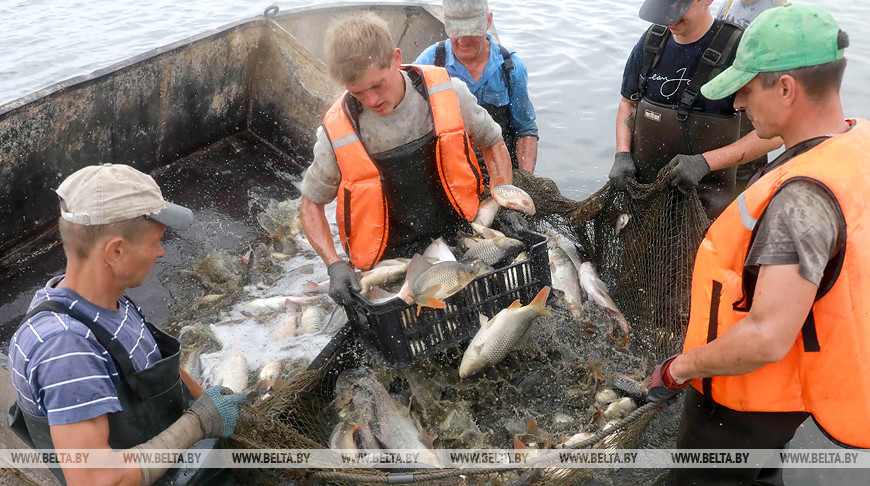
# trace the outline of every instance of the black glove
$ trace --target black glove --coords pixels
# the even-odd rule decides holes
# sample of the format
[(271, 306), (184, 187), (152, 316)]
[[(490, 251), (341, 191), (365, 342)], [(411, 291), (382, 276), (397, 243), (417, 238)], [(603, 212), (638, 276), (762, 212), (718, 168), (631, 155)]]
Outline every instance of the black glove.
[(523, 232), (527, 232), (531, 231), (530, 226), (522, 212), (514, 210), (507, 210), (500, 216), (502, 231), (507, 236), (515, 239), (519, 239), (519, 235)]
[(675, 401), (680, 392), (690, 383), (687, 381), (682, 384), (677, 385), (669, 370), (671, 364), (678, 355), (673, 355), (667, 359), (653, 370), (651, 384), (647, 396), (647, 402), (656, 402)]
[(677, 165), (670, 171), (670, 186), (675, 187), (684, 194), (686, 194), (698, 185), (701, 179), (712, 171), (703, 155), (697, 155), (676, 155), (670, 163), (677, 162)]
[(329, 296), (338, 303), (347, 305), (352, 303), (352, 292), (359, 293), (361, 289), (356, 272), (349, 264), (342, 260), (339, 260), (330, 265), (327, 270), (330, 278), (330, 283)]
[(636, 172), (636, 165), (630, 152), (619, 152), (615, 154), (615, 160), (609, 175), (609, 180), (619, 189), (625, 189), (627, 179), (631, 179), (635, 178)]

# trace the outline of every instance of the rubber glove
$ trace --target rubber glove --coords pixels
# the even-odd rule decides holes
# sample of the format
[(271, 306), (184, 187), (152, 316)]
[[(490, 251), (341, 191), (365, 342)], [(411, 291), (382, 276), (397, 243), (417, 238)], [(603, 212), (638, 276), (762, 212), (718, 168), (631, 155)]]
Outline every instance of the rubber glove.
[(199, 418), (204, 438), (230, 437), (235, 429), (239, 413), (246, 401), (245, 395), (233, 393), (231, 389), (221, 386), (208, 387), (188, 410)]
[(359, 293), (361, 289), (356, 272), (347, 262), (340, 260), (331, 264), (328, 268), (328, 274), (330, 278), (330, 283), (329, 296), (339, 304), (347, 305), (352, 303), (352, 297), (351, 292)]
[(698, 185), (701, 179), (712, 171), (703, 155), (678, 155), (673, 158), (671, 163), (678, 163), (670, 172), (670, 186), (676, 188), (684, 194), (687, 194)]
[(662, 402), (675, 400), (679, 394), (689, 383), (688, 381), (678, 385), (671, 374), (669, 369), (672, 362), (678, 355), (673, 355), (667, 359), (653, 371), (651, 384), (647, 396), (647, 401), (652, 402)]
[(527, 232), (531, 231), (530, 226), (522, 212), (514, 210), (506, 210), (499, 218), (501, 219), (503, 232), (505, 235), (515, 239), (519, 239), (519, 235), (523, 232)]
[(631, 179), (635, 178), (636, 172), (636, 165), (630, 152), (619, 152), (615, 154), (614, 163), (609, 174), (610, 181), (619, 189), (625, 189), (627, 179)]

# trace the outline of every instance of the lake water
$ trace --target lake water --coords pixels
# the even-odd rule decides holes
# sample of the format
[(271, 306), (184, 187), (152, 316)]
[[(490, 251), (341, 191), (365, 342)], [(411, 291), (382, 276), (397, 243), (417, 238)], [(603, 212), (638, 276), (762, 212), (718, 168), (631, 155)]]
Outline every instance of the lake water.
[[(517, 51), (529, 67), (531, 96), (537, 110), (540, 139), (538, 173), (555, 179), (565, 194), (579, 200), (604, 185), (613, 158), (615, 113), (619, 98), (619, 89), (625, 58), (647, 25), (636, 16), (641, 1), (603, 0), (528, 0), (524, 2), (489, 0), (501, 41)], [(168, 0), (3, 0), (0, 4), (0, 105), (75, 75), (84, 74), (152, 49), (231, 22), (260, 14), (269, 3), (259, 0), (236, 0), (232, 2), (201, 0), (178, 2)], [(852, 46), (847, 51), (849, 63), (842, 90), (846, 115), (870, 118), (870, 98), (863, 92), (870, 82), (870, 2), (849, 0), (812, 0), (805, 3), (824, 5), (851, 36)], [(841, 471), (790, 471), (790, 484), (863, 484), (867, 481), (851, 479)], [(278, 3), (284, 10), (313, 2), (296, 0)], [(803, 443), (826, 447), (805, 437)], [(721, 0), (717, 0), (712, 7), (715, 13)]]
[[(489, 0), (501, 41), (517, 51), (529, 67), (531, 96), (537, 112), (540, 135), (538, 174), (554, 178), (567, 196), (580, 199), (592, 193), (604, 183), (613, 159), (615, 113), (619, 98), (619, 88), (625, 59), (647, 24), (637, 17), (640, 0), (529, 0), (524, 2)], [(269, 3), (259, 0), (236, 0), (232, 2), (197, 0), (178, 2), (168, 0), (3, 0), (0, 4), (0, 104), (75, 75), (84, 74), (148, 50), (239, 19), (259, 15)], [(849, 0), (809, 0), (828, 9), (851, 36), (852, 46), (847, 51), (849, 65), (844, 82), (843, 95), (847, 116), (870, 117), (870, 98), (863, 93), (870, 80), (870, 2)], [(285, 9), (311, 4), (311, 0), (291, 0), (277, 3)], [(721, 0), (716, 0), (711, 8), (716, 12)]]

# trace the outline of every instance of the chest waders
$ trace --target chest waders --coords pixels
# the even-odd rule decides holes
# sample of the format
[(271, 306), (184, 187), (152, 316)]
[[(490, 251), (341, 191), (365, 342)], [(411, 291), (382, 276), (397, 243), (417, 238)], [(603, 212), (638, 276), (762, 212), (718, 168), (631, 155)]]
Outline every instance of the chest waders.
[[(158, 329), (146, 320), (145, 325), (154, 338), (163, 358), (146, 369), (135, 371), (129, 355), (118, 340), (107, 331), (79, 312), (55, 301), (43, 301), (24, 316), (23, 323), (39, 312), (47, 311), (69, 315), (88, 327), (97, 340), (109, 353), (119, 374), (120, 381), (116, 387), (122, 411), (107, 414), (109, 425), (108, 445), (114, 449), (127, 449), (151, 439), (174, 423), (188, 407), (193, 398), (180, 376), (179, 367), (180, 344), (176, 339)], [(9, 412), (9, 425), (18, 436), (34, 449), (55, 449), (50, 433), (50, 427), (47, 417), (33, 415), (19, 408), (16, 400)], [(66, 484), (61, 467), (51, 467), (50, 471), (60, 480), (61, 484)], [(158, 484), (171, 479), (181, 468), (162, 477)]]
[[(502, 45), (498, 44), (500, 52), (503, 58), (503, 62), (501, 69), (503, 80), (507, 90), (509, 99), (508, 103), (502, 106), (497, 106), (485, 103), (477, 103), (488, 112), (493, 119), (501, 128), (502, 136), (511, 158), (512, 167), (515, 169), (519, 168), (517, 155), (516, 144), (517, 140), (516, 131), (512, 129), (511, 124), (510, 101), (512, 98), (512, 88), (510, 80), (510, 75), (514, 68), (509, 50)], [(441, 41), (436, 46), (434, 61), (434, 65), (440, 67), (444, 67), (446, 58), (446, 49), (445, 45), (446, 41)], [(479, 161), (484, 160), (481, 151), (475, 150), (477, 156)], [(481, 168), (488, 182), (488, 175), (484, 164)]]
[[(700, 87), (727, 67), (725, 63), (730, 57), (739, 42), (742, 32), (737, 26), (724, 21), (715, 34), (710, 46), (705, 51), (691, 76), (691, 81), (684, 87), (678, 105), (672, 106), (653, 102), (641, 96), (646, 87), (648, 74), (658, 61), (665, 44), (671, 35), (666, 26), (654, 25), (648, 30), (644, 43), (644, 61), (638, 91), (631, 99), (638, 101), (632, 143), (632, 153), (636, 162), (638, 182), (651, 183), (660, 170), (679, 154), (695, 155), (725, 146), (740, 138), (740, 117), (736, 114), (723, 116), (698, 112), (694, 107), (700, 96)], [(697, 189), (699, 197), (709, 218), (713, 219), (721, 213), (734, 198), (736, 168), (729, 168), (712, 172), (702, 179)]]
[[(467, 222), (453, 207), (444, 189), (439, 171), (436, 151), (438, 143), (437, 135), (434, 129), (421, 138), (390, 150), (369, 155), (379, 172), (385, 198), (388, 202), (389, 231), (386, 247), (382, 259), (409, 257), (415, 253), (422, 253), (434, 238), (443, 235), (446, 239), (455, 238), (458, 229), (467, 228)], [(432, 119), (431, 105), (427, 88), (421, 74), (411, 69), (408, 74), (413, 86), (425, 99)], [(352, 123), (356, 124), (361, 107), (355, 99), (349, 97), (347, 107)]]

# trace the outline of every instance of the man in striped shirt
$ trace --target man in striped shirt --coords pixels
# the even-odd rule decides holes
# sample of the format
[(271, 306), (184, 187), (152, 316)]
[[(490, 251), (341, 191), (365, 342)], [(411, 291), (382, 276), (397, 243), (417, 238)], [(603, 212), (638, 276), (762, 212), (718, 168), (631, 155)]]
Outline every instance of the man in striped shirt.
[[(141, 285), (157, 260), (165, 254), (160, 240), (167, 226), (182, 230), (194, 221), (191, 210), (164, 201), (159, 188), (151, 177), (128, 166), (107, 164), (83, 168), (66, 179), (56, 191), (61, 199), (60, 233), (67, 261), (66, 274), (51, 279), (32, 299), (31, 309), (10, 342), (9, 367), (16, 393), (18, 422), (11, 424), (27, 442), (40, 449), (68, 449), (187, 448), (203, 438), (230, 435), (245, 397), (226, 394), (228, 390), (218, 386), (205, 391), (178, 367), (178, 342), (147, 322), (141, 310), (125, 294), (125, 289)], [(166, 471), (138, 466), (129, 468), (53, 470), (60, 480), (71, 484), (151, 484)], [(192, 395), (200, 398), (188, 408)]]

